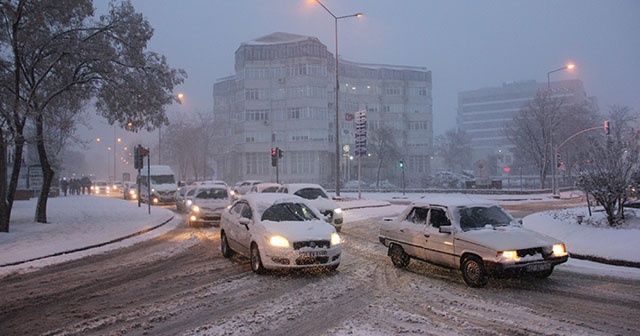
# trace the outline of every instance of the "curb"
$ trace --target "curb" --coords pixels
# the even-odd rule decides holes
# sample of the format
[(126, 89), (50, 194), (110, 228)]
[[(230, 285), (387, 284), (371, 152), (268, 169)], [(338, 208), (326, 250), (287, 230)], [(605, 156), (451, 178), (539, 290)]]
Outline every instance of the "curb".
[(571, 253), (569, 253), (570, 258), (595, 262), (616, 266), (622, 266), (627, 267), (640, 268), (640, 262), (629, 261), (617, 259), (609, 259), (601, 257)]
[(0, 265), (0, 268), (5, 267), (18, 265), (34, 261), (67, 254), (83, 251), (123, 241), (124, 240), (135, 237), (154, 230), (168, 223), (173, 220), (176, 216), (171, 216), (170, 218), (158, 225), (118, 238), (105, 242), (65, 251), (55, 253), (48, 255), (43, 256), (21, 261), (13, 262), (5, 264)]

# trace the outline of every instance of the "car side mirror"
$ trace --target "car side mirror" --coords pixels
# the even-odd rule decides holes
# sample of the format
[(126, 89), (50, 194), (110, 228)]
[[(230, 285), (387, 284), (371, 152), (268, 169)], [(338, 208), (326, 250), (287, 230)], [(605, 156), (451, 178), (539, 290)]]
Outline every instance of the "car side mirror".
[(447, 226), (440, 226), (439, 228), (439, 232), (442, 233), (447, 233), (449, 234), (453, 233), (453, 226), (449, 225), (445, 225)]
[(250, 219), (245, 217), (241, 217), (239, 220), (239, 224), (243, 225), (248, 231), (249, 229)]

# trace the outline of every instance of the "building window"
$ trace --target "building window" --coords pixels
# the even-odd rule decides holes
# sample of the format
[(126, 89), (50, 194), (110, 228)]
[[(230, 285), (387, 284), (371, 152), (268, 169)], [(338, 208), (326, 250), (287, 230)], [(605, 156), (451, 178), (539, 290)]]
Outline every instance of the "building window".
[(289, 173), (301, 175), (302, 174), (314, 174), (315, 172), (313, 161), (313, 158), (316, 152), (293, 152), (288, 154), (291, 159), (289, 161)]

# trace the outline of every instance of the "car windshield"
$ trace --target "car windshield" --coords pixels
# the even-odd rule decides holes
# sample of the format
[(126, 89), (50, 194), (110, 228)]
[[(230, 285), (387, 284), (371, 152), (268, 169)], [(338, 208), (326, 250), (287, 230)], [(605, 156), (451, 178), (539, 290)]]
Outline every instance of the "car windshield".
[(223, 199), (228, 198), (228, 194), (226, 189), (220, 189), (212, 188), (210, 189), (200, 189), (197, 194), (195, 198), (202, 199)]
[(261, 220), (266, 221), (273, 221), (277, 222), (286, 221), (306, 221), (318, 219), (318, 218), (312, 210), (303, 203), (279, 203), (273, 205), (264, 211)]
[(468, 207), (461, 207), (458, 209), (459, 213), (459, 220), (461, 228), (464, 231), (483, 228), (488, 225), (492, 227), (499, 226), (508, 226), (511, 222), (511, 217), (507, 214), (498, 206), (472, 206)]
[(152, 183), (157, 184), (171, 184), (175, 183), (174, 176), (172, 175), (152, 175), (151, 178)]
[(328, 197), (321, 189), (315, 188), (304, 188), (295, 192), (294, 195), (296, 195), (306, 199), (312, 200), (316, 199), (320, 197), (329, 199), (328, 198)]

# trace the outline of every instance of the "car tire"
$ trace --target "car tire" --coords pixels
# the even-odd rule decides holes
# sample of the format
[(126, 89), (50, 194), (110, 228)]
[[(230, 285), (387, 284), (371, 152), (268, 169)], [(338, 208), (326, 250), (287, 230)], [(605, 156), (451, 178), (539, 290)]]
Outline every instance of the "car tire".
[(487, 277), (484, 265), (482, 261), (479, 257), (475, 256), (468, 256), (463, 259), (461, 266), (461, 270), (463, 279), (466, 284), (470, 287), (478, 288), (479, 287), (484, 287), (487, 283)]
[(391, 244), (389, 248), (388, 254), (394, 266), (400, 268), (404, 268), (409, 265), (410, 261), (410, 257), (404, 250), (400, 245), (395, 244)]
[(221, 232), (221, 252), (224, 258), (229, 258), (234, 254), (233, 250), (230, 247), (225, 233), (223, 232)]
[(266, 270), (263, 265), (261, 260), (259, 248), (258, 248), (257, 244), (253, 243), (251, 246), (250, 251), (250, 265), (253, 272), (257, 274), (263, 274), (267, 271)]

